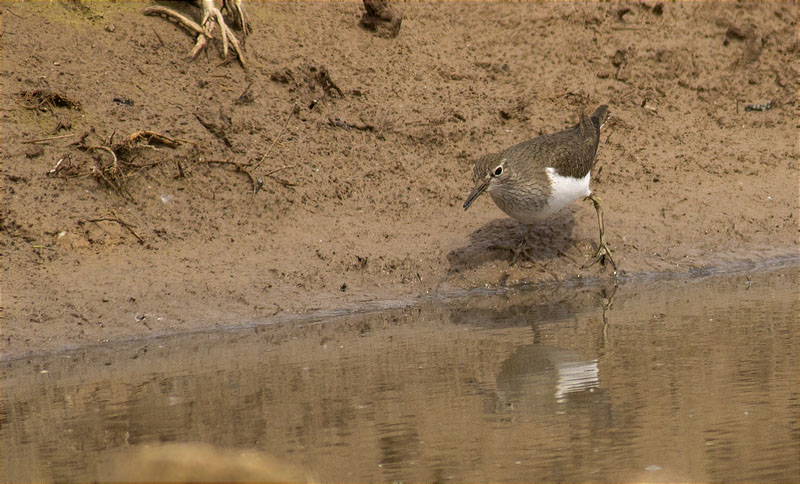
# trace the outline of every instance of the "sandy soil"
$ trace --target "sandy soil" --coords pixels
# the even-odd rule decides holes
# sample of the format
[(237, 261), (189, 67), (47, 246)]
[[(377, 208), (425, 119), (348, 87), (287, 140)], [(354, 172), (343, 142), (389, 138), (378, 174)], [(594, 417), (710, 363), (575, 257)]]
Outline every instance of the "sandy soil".
[[(690, 271), (737, 262), (798, 254), (798, 76), (797, 3), (512, 3), (398, 4), (404, 16), (398, 37), (385, 38), (359, 27), (362, 3), (247, 3), (254, 30), (245, 43), (247, 70), (232, 62), (223, 65), (218, 41), (191, 63), (185, 57), (195, 42), (183, 29), (162, 18), (141, 15), (146, 3), (32, 3), (2, 5), (2, 350), (5, 358), (113, 339), (259, 321), (295, 313), (344, 310), (491, 285), (613, 277), (607, 268), (580, 269), (595, 249), (597, 230), (591, 203), (579, 203), (535, 231), (536, 259), (511, 267), (508, 252), (490, 249), (491, 244), (516, 242), (525, 230), (482, 196), (467, 213), (460, 206), (471, 187), (471, 161), (478, 156), (575, 122), (580, 111), (607, 102), (615, 116), (602, 135), (592, 187), (605, 204), (607, 236), (623, 274)], [(145, 129), (180, 141), (174, 148), (144, 137), (125, 139)], [(749, 111), (744, 106), (769, 102), (770, 111)], [(191, 5), (176, 5), (179, 10), (197, 19)], [(39, 144), (27, 141), (62, 136)]]

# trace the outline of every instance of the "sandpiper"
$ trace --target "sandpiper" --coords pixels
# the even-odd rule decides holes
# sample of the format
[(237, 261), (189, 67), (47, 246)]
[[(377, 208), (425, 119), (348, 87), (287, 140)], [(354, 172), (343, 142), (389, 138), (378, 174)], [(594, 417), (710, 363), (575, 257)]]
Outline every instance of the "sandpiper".
[(599, 141), (600, 131), (610, 115), (608, 105), (601, 105), (588, 117), (582, 113), (578, 124), (562, 131), (537, 137), (513, 146), (499, 153), (485, 155), (476, 161), (474, 167), (475, 186), (463, 205), (465, 211), (484, 192), (488, 192), (497, 206), (511, 217), (528, 226), (525, 236), (517, 247), (513, 248), (512, 265), (522, 253), (528, 256), (526, 244), (533, 226), (542, 222), (579, 198), (588, 198), (593, 202), (597, 215), (600, 233), (600, 243), (592, 261), (583, 267), (589, 267), (600, 260), (603, 265), (607, 259), (616, 272), (616, 266), (604, 236), (604, 222), (600, 201), (590, 192), (590, 173), (594, 163)]

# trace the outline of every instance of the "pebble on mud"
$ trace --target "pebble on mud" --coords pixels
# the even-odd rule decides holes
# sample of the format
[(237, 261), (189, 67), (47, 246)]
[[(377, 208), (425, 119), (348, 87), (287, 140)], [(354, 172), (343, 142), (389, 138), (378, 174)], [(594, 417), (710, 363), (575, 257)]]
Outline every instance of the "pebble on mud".
[(403, 16), (401, 12), (394, 7), (386, 0), (364, 0), (365, 12), (360, 21), (360, 25), (366, 29), (374, 32), (381, 37), (389, 38), (393, 38), (398, 35), (402, 22)]
[(44, 153), (44, 147), (40, 145), (32, 145), (25, 150), (25, 156), (28, 158), (36, 158), (42, 156)]

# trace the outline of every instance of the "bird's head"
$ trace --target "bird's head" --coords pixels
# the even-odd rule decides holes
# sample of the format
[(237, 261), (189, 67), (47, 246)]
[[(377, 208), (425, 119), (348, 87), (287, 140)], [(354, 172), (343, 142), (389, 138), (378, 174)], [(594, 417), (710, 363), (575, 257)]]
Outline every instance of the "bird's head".
[(472, 203), (476, 199), (484, 192), (488, 190), (491, 192), (493, 187), (505, 182), (508, 176), (506, 165), (507, 160), (496, 155), (490, 155), (477, 160), (474, 167), (474, 174), (475, 184), (474, 188), (463, 204), (464, 210), (467, 210)]

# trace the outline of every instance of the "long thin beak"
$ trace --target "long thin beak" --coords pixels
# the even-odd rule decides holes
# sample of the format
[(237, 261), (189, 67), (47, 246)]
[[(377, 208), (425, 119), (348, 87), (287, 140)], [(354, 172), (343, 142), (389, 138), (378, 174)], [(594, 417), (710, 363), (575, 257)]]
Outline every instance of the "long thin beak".
[(487, 177), (478, 183), (470, 194), (465, 201), (463, 205), (464, 210), (466, 211), (477, 197), (478, 197), (486, 190), (489, 185), (490, 179)]

